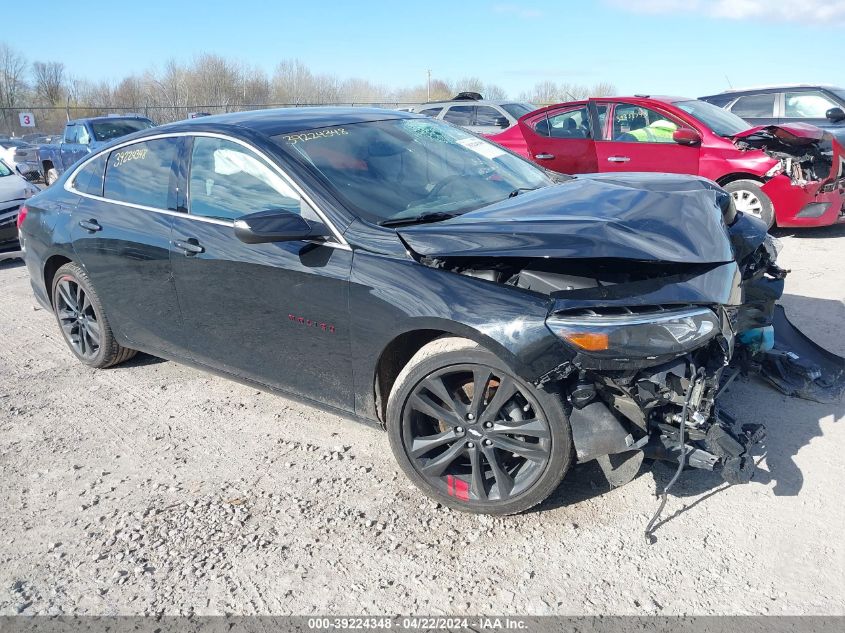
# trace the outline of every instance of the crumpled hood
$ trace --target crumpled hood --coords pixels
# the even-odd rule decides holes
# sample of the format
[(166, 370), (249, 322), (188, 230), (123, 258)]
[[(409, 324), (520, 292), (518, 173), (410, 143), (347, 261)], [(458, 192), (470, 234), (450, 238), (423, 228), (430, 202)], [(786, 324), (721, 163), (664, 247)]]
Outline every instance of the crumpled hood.
[(400, 236), (413, 251), (422, 256), (445, 257), (611, 258), (695, 264), (731, 262), (734, 258), (722, 214), (722, 205), (727, 205), (727, 194), (706, 179), (691, 176), (642, 173), (585, 175), (563, 183), (520, 195), (442, 222), (408, 226), (398, 230)]
[(774, 136), (787, 145), (801, 146), (820, 141), (831, 134), (818, 127), (807, 123), (789, 123), (791, 124), (773, 125), (763, 125), (752, 127), (732, 136), (733, 139), (743, 139), (757, 134), (761, 132), (765, 132)]

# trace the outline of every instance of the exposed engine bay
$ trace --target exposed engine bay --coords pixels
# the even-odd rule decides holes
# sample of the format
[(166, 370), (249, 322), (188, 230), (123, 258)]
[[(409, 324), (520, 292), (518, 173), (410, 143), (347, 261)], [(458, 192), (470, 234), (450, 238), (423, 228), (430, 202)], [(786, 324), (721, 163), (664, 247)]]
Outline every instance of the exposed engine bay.
[(799, 137), (781, 127), (772, 126), (758, 130), (751, 135), (735, 140), (736, 146), (743, 150), (760, 149), (780, 163), (767, 174), (771, 176), (782, 173), (789, 177), (794, 185), (802, 186), (814, 181), (824, 181), (838, 176), (834, 171), (834, 157), (833, 140), (830, 135), (820, 135), (808, 137)]
[[(758, 220), (736, 212), (729, 195), (707, 184), (721, 213), (720, 226), (701, 226), (699, 241), (681, 233), (661, 244), (660, 237), (674, 230), (649, 221), (654, 238), (644, 228), (636, 235), (624, 218), (601, 223), (600, 230), (608, 232), (609, 254), (641, 248), (642, 257), (578, 257), (566, 250), (563, 257), (536, 256), (542, 233), (513, 235), (514, 241), (531, 245), (508, 257), (486, 255), (488, 236), (467, 221), (465, 243), (438, 241), (437, 228), (416, 227), (403, 236), (421, 264), (549, 297), (548, 327), (564, 341), (569, 353), (560, 365), (536, 380), (536, 384), (556, 391), (565, 399), (578, 462), (597, 460), (610, 485), (620, 486), (635, 478), (645, 458), (670, 461), (680, 466), (667, 491), (685, 466), (719, 472), (727, 483), (746, 483), (754, 476), (755, 464), (750, 450), (765, 438), (765, 428), (757, 421), (739, 421), (720, 404), (720, 396), (737, 376), (757, 375), (786, 394), (822, 401), (839, 399), (845, 389), (845, 360), (822, 349), (794, 328), (776, 302), (782, 295), (787, 271), (777, 265), (778, 245)], [(825, 155), (809, 148), (799, 166), (808, 176), (825, 167)], [(508, 226), (503, 222), (498, 233), (489, 236), (500, 249)], [(731, 255), (725, 256), (718, 243), (726, 237)], [(670, 198), (658, 197), (648, 201), (658, 206)], [(709, 262), (706, 244), (713, 244)]]

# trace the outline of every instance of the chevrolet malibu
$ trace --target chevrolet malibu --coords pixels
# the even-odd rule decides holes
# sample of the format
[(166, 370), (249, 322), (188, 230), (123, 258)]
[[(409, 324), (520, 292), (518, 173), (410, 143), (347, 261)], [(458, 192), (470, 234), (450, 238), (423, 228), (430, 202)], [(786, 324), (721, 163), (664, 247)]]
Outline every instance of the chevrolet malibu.
[(84, 364), (101, 369), (128, 360), (139, 350), (294, 397), (343, 415), (384, 425), (399, 466), (422, 491), (444, 504), (467, 511), (503, 514), (521, 511), (541, 502), (558, 486), (572, 463), (596, 459), (616, 486), (634, 478), (646, 456), (721, 472), (728, 481), (748, 481), (755, 467), (748, 451), (762, 433), (754, 424), (740, 425), (714, 403), (736, 348), (761, 354), (770, 348), (783, 274), (763, 224), (735, 210), (728, 194), (701, 178), (650, 175), (579, 178), (556, 182), (531, 163), (457, 127), (419, 115), (371, 109), (307, 108), (210, 116), (144, 131), (95, 151), (21, 210), (18, 223), (35, 296), (53, 314), (71, 352)]

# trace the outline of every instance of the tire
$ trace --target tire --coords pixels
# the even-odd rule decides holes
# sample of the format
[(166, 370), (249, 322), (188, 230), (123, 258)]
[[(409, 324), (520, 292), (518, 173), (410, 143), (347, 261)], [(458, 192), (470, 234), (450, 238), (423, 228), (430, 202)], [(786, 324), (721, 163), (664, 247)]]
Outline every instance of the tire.
[(766, 224), (767, 228), (771, 228), (775, 222), (774, 206), (771, 200), (761, 189), (761, 183), (752, 180), (742, 179), (727, 183), (723, 188), (730, 193), (738, 210), (763, 220)]
[(98, 296), (84, 270), (75, 263), (68, 263), (59, 268), (55, 275), (51, 285), (53, 310), (64, 339), (68, 346), (79, 361), (89, 366), (97, 368), (106, 368), (126, 361), (136, 355), (136, 350), (122, 347), (116, 341)]
[(45, 182), (48, 187), (54, 184), (58, 180), (59, 176), (58, 172), (55, 168), (51, 168), (46, 171), (45, 177)]
[[(479, 514), (506, 515), (524, 511), (542, 502), (557, 488), (572, 462), (573, 446), (569, 421), (559, 396), (537, 388), (515, 376), (511, 369), (490, 351), (469, 340), (455, 337), (443, 337), (431, 342), (418, 351), (399, 374), (389, 396), (386, 417), (387, 432), (393, 454), (405, 474), (421, 491), (434, 500), (453, 509)], [(476, 391), (484, 395), (477, 399), (473, 397)]]

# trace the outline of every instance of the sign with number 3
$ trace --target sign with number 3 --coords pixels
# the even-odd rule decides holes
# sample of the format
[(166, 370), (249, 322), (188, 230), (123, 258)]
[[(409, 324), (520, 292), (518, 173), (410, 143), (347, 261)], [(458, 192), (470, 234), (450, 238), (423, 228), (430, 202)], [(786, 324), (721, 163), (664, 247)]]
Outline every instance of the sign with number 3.
[(20, 112), (19, 117), (20, 127), (35, 127), (35, 118), (33, 114), (25, 112)]

